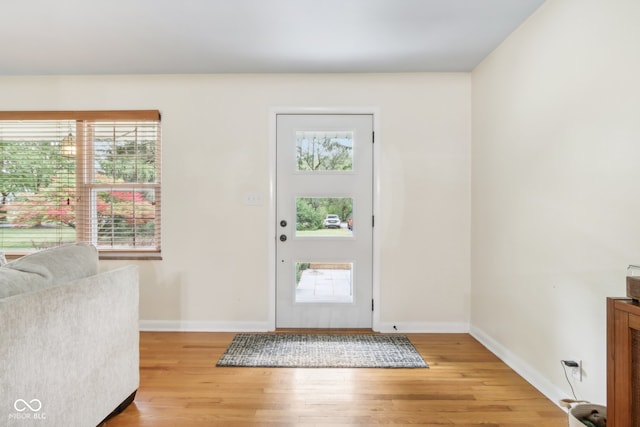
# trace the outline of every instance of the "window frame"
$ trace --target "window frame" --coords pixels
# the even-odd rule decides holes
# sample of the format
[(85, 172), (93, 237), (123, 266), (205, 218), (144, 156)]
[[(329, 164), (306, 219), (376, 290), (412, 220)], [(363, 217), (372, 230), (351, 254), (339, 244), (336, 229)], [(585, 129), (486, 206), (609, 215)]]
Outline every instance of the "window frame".
[[(139, 248), (98, 248), (100, 259), (128, 259), (147, 260), (162, 259), (161, 250), (161, 150), (161, 113), (157, 110), (91, 110), (89, 111), (0, 111), (0, 121), (59, 120), (76, 121), (76, 141), (92, 141), (76, 144), (76, 163), (75, 167), (76, 179), (75, 188), (77, 200), (76, 217), (76, 242), (90, 242), (98, 246), (97, 234), (92, 230), (93, 226), (90, 217), (97, 217), (97, 210), (92, 211), (92, 207), (96, 207), (96, 194), (101, 191), (136, 190), (153, 191), (155, 212), (154, 221), (155, 227), (154, 248), (147, 247)], [(155, 182), (151, 183), (134, 183), (130, 182), (105, 184), (94, 182), (93, 166), (95, 161), (93, 135), (85, 135), (85, 130), (91, 127), (91, 123), (108, 122), (140, 122), (142, 121), (158, 121), (157, 136)], [(12, 251), (5, 254), (12, 259), (33, 251)]]

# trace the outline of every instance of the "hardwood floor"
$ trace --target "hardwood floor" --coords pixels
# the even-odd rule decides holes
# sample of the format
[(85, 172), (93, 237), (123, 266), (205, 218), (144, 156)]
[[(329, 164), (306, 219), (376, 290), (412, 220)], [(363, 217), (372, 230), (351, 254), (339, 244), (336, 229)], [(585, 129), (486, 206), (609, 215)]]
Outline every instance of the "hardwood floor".
[(142, 332), (141, 337), (141, 385), (134, 403), (123, 412), (105, 423), (105, 427), (151, 426), (155, 427), (226, 426), (301, 426), (398, 425), (512, 427), (567, 427), (567, 415), (470, 336), (466, 334), (406, 334), (429, 365), (430, 369), (344, 369), (249, 368), (215, 367), (216, 362), (233, 338), (234, 333), (192, 333)]

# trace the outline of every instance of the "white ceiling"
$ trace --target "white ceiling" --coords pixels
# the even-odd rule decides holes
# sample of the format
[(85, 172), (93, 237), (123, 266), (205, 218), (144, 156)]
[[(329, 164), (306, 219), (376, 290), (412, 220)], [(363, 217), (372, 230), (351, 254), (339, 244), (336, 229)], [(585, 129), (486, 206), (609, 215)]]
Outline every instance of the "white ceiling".
[(542, 4), (543, 0), (0, 0), (0, 75), (225, 73), (470, 71)]

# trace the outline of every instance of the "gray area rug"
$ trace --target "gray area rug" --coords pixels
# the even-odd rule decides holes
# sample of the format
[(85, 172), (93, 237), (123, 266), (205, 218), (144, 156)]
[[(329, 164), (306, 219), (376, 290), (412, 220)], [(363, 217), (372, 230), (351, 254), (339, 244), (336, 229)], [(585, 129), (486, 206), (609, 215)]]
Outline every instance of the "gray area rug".
[(337, 334), (306, 334), (273, 333), (269, 334), (237, 334), (218, 362), (216, 366), (239, 367), (296, 367), (319, 368), (428, 368), (428, 366), (406, 336), (398, 335), (359, 335)]

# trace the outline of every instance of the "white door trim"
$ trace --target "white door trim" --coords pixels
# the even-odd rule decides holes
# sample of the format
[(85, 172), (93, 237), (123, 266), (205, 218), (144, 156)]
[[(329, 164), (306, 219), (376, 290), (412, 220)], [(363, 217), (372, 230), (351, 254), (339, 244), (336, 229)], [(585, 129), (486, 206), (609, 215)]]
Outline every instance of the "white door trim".
[(278, 114), (373, 114), (373, 128), (375, 136), (375, 141), (373, 147), (373, 209), (376, 225), (373, 229), (373, 245), (372, 294), (375, 303), (372, 320), (372, 331), (380, 331), (380, 309), (382, 305), (380, 298), (380, 259), (381, 225), (380, 174), (381, 146), (382, 136), (380, 132), (380, 107), (271, 107), (269, 113), (269, 145), (268, 150), (269, 172), (269, 190), (268, 201), (269, 205), (268, 224), (268, 312), (268, 322), (270, 331), (276, 330), (276, 249), (277, 227), (275, 190), (276, 178), (276, 119)]

